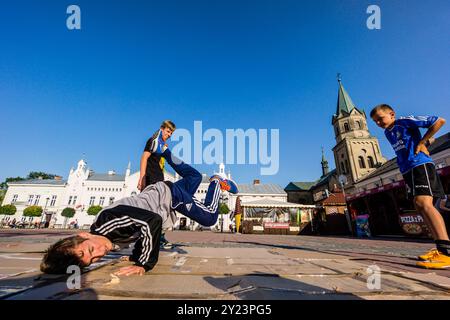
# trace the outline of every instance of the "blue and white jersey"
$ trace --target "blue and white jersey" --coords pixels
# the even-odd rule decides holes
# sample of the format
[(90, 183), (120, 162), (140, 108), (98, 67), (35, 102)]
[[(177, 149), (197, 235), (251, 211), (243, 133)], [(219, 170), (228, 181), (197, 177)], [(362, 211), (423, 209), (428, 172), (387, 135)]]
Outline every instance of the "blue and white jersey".
[(415, 150), (422, 137), (419, 128), (429, 128), (437, 121), (438, 117), (436, 116), (410, 116), (406, 117), (401, 117), (394, 122), (394, 126), (390, 129), (385, 129), (385, 135), (392, 146), (397, 156), (397, 161), (400, 171), (402, 174), (419, 165), (426, 163), (433, 162), (431, 157), (422, 152), (416, 155), (415, 154)]

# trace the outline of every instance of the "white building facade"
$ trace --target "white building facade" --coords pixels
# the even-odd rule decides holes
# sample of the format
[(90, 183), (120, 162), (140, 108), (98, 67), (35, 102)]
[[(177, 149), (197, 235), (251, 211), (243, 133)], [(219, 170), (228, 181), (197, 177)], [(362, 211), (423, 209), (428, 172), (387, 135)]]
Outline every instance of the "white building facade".
[[(105, 174), (98, 174), (88, 168), (85, 160), (79, 160), (76, 169), (72, 168), (69, 173), (67, 180), (46, 180), (38, 179), (12, 182), (8, 183), (8, 188), (2, 205), (11, 204), (16, 205), (17, 211), (14, 216), (2, 217), (4, 222), (15, 220), (19, 222), (31, 223), (48, 221), (48, 227), (65, 228), (71, 222), (76, 220), (79, 228), (88, 229), (96, 217), (87, 213), (88, 208), (93, 205), (104, 207), (122, 198), (137, 194), (139, 192), (137, 188), (139, 176), (139, 171), (131, 175), (130, 163), (123, 174), (118, 174), (112, 170)], [(24, 209), (32, 205), (42, 206), (43, 210), (42, 216), (33, 218), (23, 216)], [(60, 214), (67, 207), (73, 208), (76, 212), (73, 218), (67, 219)], [(165, 179), (174, 182), (177, 178), (165, 170), (164, 175)]]
[[(82, 159), (77, 163), (77, 167), (70, 170), (67, 180), (60, 179), (48, 180), (38, 179), (13, 182), (8, 183), (8, 188), (2, 205), (11, 204), (16, 205), (17, 211), (13, 216), (0, 217), (5, 225), (12, 221), (27, 223), (46, 222), (46, 226), (53, 228), (67, 228), (71, 222), (76, 222), (80, 229), (88, 229), (95, 219), (95, 216), (87, 214), (88, 208), (94, 205), (104, 207), (124, 197), (128, 197), (139, 193), (137, 188), (139, 176), (139, 171), (131, 174), (130, 163), (123, 174), (119, 174), (114, 171), (108, 171), (108, 173), (96, 173), (88, 168), (87, 163)], [(230, 214), (220, 215), (216, 224), (210, 228), (214, 231), (229, 231), (233, 223), (232, 218), (235, 208), (238, 195), (242, 203), (265, 199), (287, 202), (287, 194), (281, 187), (275, 184), (260, 184), (257, 179), (253, 184), (238, 184), (239, 194), (235, 195), (227, 193), (222, 193), (221, 202), (225, 203), (230, 210)], [(199, 224), (178, 213), (178, 219), (173, 229), (197, 230), (204, 228)], [(195, 195), (200, 201), (204, 201), (209, 185), (210, 175), (202, 174), (203, 179)], [(43, 213), (41, 217), (23, 217), (23, 210), (32, 204), (43, 207)], [(73, 218), (66, 218), (61, 216), (61, 212), (68, 207), (75, 209), (75, 214)], [(164, 171), (165, 180), (176, 182), (180, 176)], [(219, 171), (213, 173), (224, 175), (231, 179), (231, 173), (225, 174), (225, 164), (219, 164)]]

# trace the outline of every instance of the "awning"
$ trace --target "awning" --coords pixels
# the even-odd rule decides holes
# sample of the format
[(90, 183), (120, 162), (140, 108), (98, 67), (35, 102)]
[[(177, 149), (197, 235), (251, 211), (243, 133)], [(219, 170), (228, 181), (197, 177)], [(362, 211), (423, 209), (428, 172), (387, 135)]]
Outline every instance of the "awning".
[(450, 166), (445, 166), (447, 167), (440, 168), (436, 170), (438, 174), (442, 176), (446, 176), (450, 175)]
[(359, 198), (369, 195), (375, 194), (386, 191), (392, 189), (401, 187), (405, 185), (404, 179), (403, 181), (399, 181), (384, 185), (380, 187), (374, 188), (358, 193), (354, 194), (346, 195), (346, 200), (349, 201)]
[(262, 199), (250, 202), (241, 203), (241, 207), (254, 207), (275, 208), (316, 208), (316, 206), (312, 205), (306, 205), (295, 203), (285, 202), (276, 200)]

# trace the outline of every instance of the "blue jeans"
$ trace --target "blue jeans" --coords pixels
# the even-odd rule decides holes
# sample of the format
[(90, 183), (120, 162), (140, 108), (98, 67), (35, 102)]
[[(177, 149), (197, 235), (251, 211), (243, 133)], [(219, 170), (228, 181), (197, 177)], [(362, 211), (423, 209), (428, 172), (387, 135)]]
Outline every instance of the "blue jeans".
[(214, 179), (210, 184), (205, 199), (203, 203), (194, 197), (194, 195), (202, 180), (202, 176), (198, 171), (174, 156), (168, 148), (162, 155), (173, 169), (183, 178), (173, 184), (171, 188), (172, 198), (172, 208), (184, 215), (204, 226), (211, 226), (215, 224), (218, 218), (220, 194), (220, 185), (218, 181)]

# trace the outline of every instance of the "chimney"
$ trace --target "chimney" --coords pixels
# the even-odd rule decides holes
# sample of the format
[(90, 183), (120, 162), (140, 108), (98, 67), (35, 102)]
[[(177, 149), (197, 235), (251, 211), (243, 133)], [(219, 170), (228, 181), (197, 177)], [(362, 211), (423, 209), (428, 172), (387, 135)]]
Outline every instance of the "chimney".
[(258, 179), (254, 179), (253, 184), (254, 185), (259, 185), (260, 184), (260, 180)]

